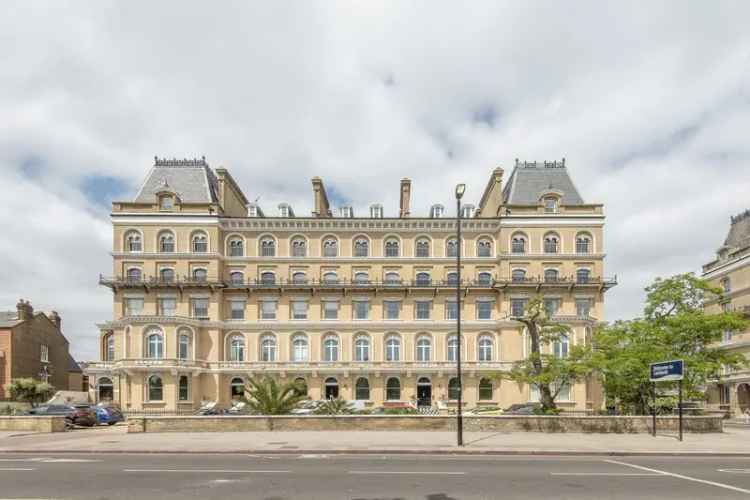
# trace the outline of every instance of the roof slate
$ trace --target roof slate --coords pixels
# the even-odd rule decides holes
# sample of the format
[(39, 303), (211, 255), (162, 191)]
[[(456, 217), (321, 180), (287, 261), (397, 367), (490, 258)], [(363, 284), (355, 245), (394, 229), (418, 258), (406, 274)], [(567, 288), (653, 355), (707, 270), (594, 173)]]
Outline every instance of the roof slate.
[(732, 248), (742, 248), (750, 246), (750, 210), (749, 210), (731, 218), (731, 223), (729, 231), (724, 243), (724, 246)]
[(216, 203), (218, 199), (218, 182), (215, 174), (204, 160), (169, 161), (157, 160), (148, 175), (144, 183), (134, 199), (135, 203), (156, 203), (156, 193), (167, 190), (176, 193), (182, 203)]
[(17, 311), (0, 311), (0, 327), (4, 327), (6, 328), (15, 326), (21, 322), (17, 317)]
[(534, 163), (535, 164), (523, 164), (515, 166), (513, 171), (503, 191), (504, 203), (512, 205), (537, 205), (543, 193), (551, 191), (562, 193), (561, 205), (582, 205), (584, 201), (572, 181), (565, 166), (546, 166)]

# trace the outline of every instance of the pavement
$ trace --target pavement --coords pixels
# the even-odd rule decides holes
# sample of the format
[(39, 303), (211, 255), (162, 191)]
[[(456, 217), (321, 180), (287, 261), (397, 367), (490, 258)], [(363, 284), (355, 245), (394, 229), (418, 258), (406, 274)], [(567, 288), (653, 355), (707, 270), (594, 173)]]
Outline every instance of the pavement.
[(128, 433), (125, 424), (49, 434), (0, 433), (0, 453), (184, 453), (287, 454), (322, 453), (333, 454), (481, 454), (583, 455), (742, 456), (750, 457), (750, 427), (727, 428), (724, 433), (698, 434), (686, 433), (681, 443), (673, 433), (661, 433), (654, 437), (648, 434), (602, 434), (507, 432), (469, 432), (464, 435), (464, 447), (456, 447), (456, 433), (431, 431), (393, 431), (279, 432), (151, 433)]
[(624, 499), (635, 498), (669, 500), (683, 499), (737, 499), (750, 497), (750, 458), (702, 457), (565, 457), (543, 456), (360, 455), (295, 454), (289, 455), (191, 454), (80, 454), (5, 454), (0, 457), (0, 500), (24, 498), (94, 500), (202, 499), (206, 498), (284, 500), (292, 499), (333, 500), (446, 500), (559, 498), (564, 499)]

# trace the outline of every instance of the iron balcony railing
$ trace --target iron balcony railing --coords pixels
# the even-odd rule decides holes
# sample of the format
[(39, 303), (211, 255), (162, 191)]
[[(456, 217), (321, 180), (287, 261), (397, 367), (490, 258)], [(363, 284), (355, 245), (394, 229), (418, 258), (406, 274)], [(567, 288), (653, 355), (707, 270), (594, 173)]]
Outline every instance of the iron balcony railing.
[(129, 288), (152, 287), (221, 287), (225, 286), (223, 281), (215, 277), (177, 276), (172, 277), (158, 276), (138, 277), (128, 276), (124, 276), (107, 277), (100, 275), (99, 280), (99, 284), (113, 288)]
[[(410, 288), (455, 288), (457, 283), (453, 280), (440, 280), (424, 279), (406, 280), (402, 279), (394, 280), (350, 280), (341, 278), (337, 279), (267, 279), (260, 278), (247, 280), (231, 280), (224, 282), (227, 288), (308, 288), (312, 287), (321, 288), (358, 288), (362, 289), (373, 288), (391, 288), (395, 289)], [(485, 288), (492, 288), (495, 284), (493, 280), (461, 280), (460, 287)]]

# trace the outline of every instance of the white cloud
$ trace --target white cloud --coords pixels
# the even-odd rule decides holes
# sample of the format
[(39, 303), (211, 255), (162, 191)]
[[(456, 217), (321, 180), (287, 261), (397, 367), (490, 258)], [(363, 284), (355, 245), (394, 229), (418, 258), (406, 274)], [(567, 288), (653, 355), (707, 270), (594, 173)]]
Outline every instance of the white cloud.
[[(585, 200), (604, 203), (608, 217), (607, 270), (622, 281), (607, 297), (608, 319), (638, 314), (643, 287), (655, 276), (700, 268), (724, 237), (730, 215), (748, 207), (750, 147), (745, 136), (750, 124), (748, 6), (738, 2), (664, 2), (615, 6), (598, 2), (428, 4), (355, 2), (325, 3), (275, 2), (268, 5), (130, 2), (99, 2), (95, 5), (16, 3), (0, 19), (0, 179), (6, 187), (0, 208), (4, 236), (1, 305), (10, 308), (21, 295), (40, 307), (60, 309), (76, 353), (85, 360), (96, 356), (94, 322), (110, 317), (110, 292), (96, 286), (97, 274), (110, 271), (108, 210), (86, 199), (79, 186), (90, 176), (116, 176), (133, 189), (145, 176), (153, 155), (206, 156), (214, 166), (227, 166), (251, 198), (259, 196), (266, 209), (288, 200), (300, 214), (311, 210), (310, 176), (320, 175), (362, 213), (371, 202), (384, 202), (387, 213), (396, 213), (398, 180), (405, 175), (413, 178), (415, 210), (425, 211), (434, 202), (450, 203), (450, 185), (463, 180), (469, 185), (467, 199), (478, 199), (491, 169), (502, 165), (509, 174), (514, 159), (566, 159)], [(20, 165), (37, 158), (38, 173), (24, 177)], [(494, 127), (473, 118), (481, 113), (494, 115)]]

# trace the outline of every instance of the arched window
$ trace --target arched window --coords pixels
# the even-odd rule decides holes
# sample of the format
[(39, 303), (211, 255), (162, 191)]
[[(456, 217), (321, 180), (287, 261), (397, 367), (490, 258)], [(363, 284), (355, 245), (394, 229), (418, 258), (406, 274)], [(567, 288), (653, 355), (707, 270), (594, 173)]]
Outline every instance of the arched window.
[(175, 274), (174, 269), (170, 268), (162, 268), (159, 272), (160, 281), (165, 283), (169, 283), (174, 282), (175, 278)]
[(195, 253), (204, 253), (208, 251), (208, 239), (205, 233), (195, 233), (192, 238), (192, 251)]
[(369, 282), (369, 276), (367, 272), (356, 272), (354, 276), (354, 282), (357, 284), (368, 284)]
[(164, 231), (159, 234), (158, 240), (159, 242), (159, 251), (162, 253), (171, 253), (175, 252), (175, 239), (173, 233), (168, 231)]
[(159, 204), (160, 210), (172, 210), (174, 207), (174, 200), (172, 196), (170, 195), (164, 195), (159, 197)]
[(178, 401), (189, 401), (189, 381), (188, 376), (184, 375), (180, 375), (178, 383)]
[(364, 238), (357, 238), (354, 242), (354, 257), (367, 257), (369, 254), (369, 241)]
[(357, 379), (355, 386), (355, 400), (370, 400), (370, 389), (368, 380), (363, 377)]
[(330, 377), (325, 380), (324, 384), (325, 388), (325, 399), (337, 399), (339, 396), (339, 387), (337, 379), (333, 377)]
[(491, 273), (487, 272), (480, 272), (478, 275), (478, 279), (477, 281), (479, 285), (486, 286), (492, 285), (492, 277)]
[(337, 257), (338, 253), (338, 243), (337, 239), (333, 238), (326, 238), (323, 242), (323, 257)]
[(448, 338), (447, 345), (447, 360), (453, 362), (457, 361), (458, 351), (459, 344), (458, 337), (453, 335)]
[(267, 335), (262, 337), (261, 342), (261, 361), (268, 362), (272, 362), (276, 361), (276, 350), (277, 346), (275, 337), (271, 335)]
[(488, 336), (481, 336), (478, 341), (478, 360), (487, 362), (488, 361), (492, 361), (493, 357), (493, 344), (492, 339)]
[(458, 242), (456, 238), (451, 238), (446, 241), (446, 257), (456, 257), (458, 250)]
[(427, 337), (420, 337), (418, 340), (416, 345), (417, 349), (417, 361), (423, 362), (427, 362), (431, 360), (431, 340)]
[(477, 246), (477, 257), (492, 257), (492, 243), (489, 239), (483, 238), (478, 241)]
[(449, 272), (447, 275), (447, 284), (450, 285), (454, 285), (458, 284), (458, 273), (456, 272)]
[(561, 358), (565, 358), (568, 356), (569, 346), (569, 339), (567, 335), (562, 334), (559, 339), (553, 342), (553, 352), (556, 357)]
[(337, 284), (338, 282), (338, 277), (336, 272), (330, 271), (331, 272), (326, 272), (323, 276), (323, 282), (327, 284)]
[(524, 269), (513, 269), (512, 272), (512, 282), (524, 282), (526, 279), (526, 270)]
[(178, 358), (185, 360), (190, 358), (190, 334), (183, 332), (179, 334), (178, 341)]
[(261, 256), (267, 257), (271, 257), (275, 256), (276, 252), (276, 244), (273, 238), (268, 237), (261, 240), (260, 245), (261, 252)]
[(136, 231), (128, 231), (125, 236), (125, 250), (128, 252), (142, 252), (142, 239), (140, 234)]
[(526, 243), (527, 241), (525, 236), (521, 235), (514, 235), (512, 239), (511, 246), (511, 252), (514, 254), (522, 254), (526, 253)]
[(161, 378), (157, 375), (153, 375), (148, 378), (147, 384), (148, 388), (148, 401), (163, 401), (163, 383)]
[(234, 377), (230, 382), (230, 395), (232, 400), (238, 399), (244, 397), (245, 393), (245, 384), (243, 379), (239, 377)]
[(401, 392), (400, 382), (398, 378), (392, 377), (387, 380), (386, 387), (386, 400), (400, 400)]
[(591, 237), (587, 234), (579, 234), (576, 238), (576, 253), (583, 254), (589, 254), (591, 251)]
[(231, 284), (238, 285), (240, 285), (244, 283), (244, 275), (241, 271), (235, 271), (230, 273), (230, 280)]
[(400, 361), (400, 339), (395, 336), (391, 336), (387, 338), (385, 346), (386, 361), (391, 362)]
[(369, 361), (370, 343), (369, 338), (364, 335), (360, 335), (355, 340), (355, 353), (354, 360), (360, 362), (364, 362)]
[(98, 380), (98, 401), (112, 401), (114, 398), (114, 385), (111, 379), (106, 377), (104, 377)]
[(230, 361), (237, 362), (245, 362), (245, 338), (241, 335), (237, 334), (230, 337), (229, 344), (229, 357)]
[(339, 342), (337, 337), (333, 336), (328, 336), (330, 337), (325, 338), (323, 345), (324, 356), (324, 361), (329, 362), (333, 362), (338, 361)]
[(430, 241), (426, 238), (421, 238), (416, 241), (415, 248), (415, 256), (421, 258), (426, 258), (430, 256)]
[(544, 213), (558, 213), (558, 207), (559, 203), (557, 197), (547, 197), (543, 199), (544, 207)]
[(545, 269), (544, 274), (544, 278), (545, 282), (555, 282), (559, 281), (559, 271), (556, 269)]
[(544, 238), (544, 252), (547, 253), (554, 254), (558, 253), (559, 249), (559, 239), (557, 235), (553, 234), (547, 234)]
[(590, 278), (590, 270), (588, 269), (578, 269), (576, 272), (576, 282), (580, 284), (585, 284), (589, 282)]
[(110, 333), (105, 336), (104, 341), (104, 345), (105, 361), (114, 361), (115, 357), (115, 343), (114, 334)]
[(299, 396), (307, 396), (308, 390), (306, 380), (301, 377), (297, 377), (294, 382), (294, 393)]
[(239, 257), (244, 256), (244, 242), (242, 238), (238, 237), (234, 237), (229, 240), (229, 256), (235, 257)]
[(307, 252), (307, 244), (306, 240), (302, 237), (294, 237), (291, 242), (291, 256), (296, 257), (305, 257)]
[(491, 380), (487, 378), (481, 378), (479, 382), (478, 393), (479, 391), (479, 400), (484, 401), (491, 401), (493, 398), (493, 385)]
[(428, 286), (432, 283), (431, 282), (430, 274), (426, 272), (420, 272), (416, 274), (416, 285), (419, 286)]
[(160, 359), (164, 357), (164, 347), (163, 336), (160, 331), (151, 331), (151, 333), (148, 333), (146, 337), (147, 349), (147, 358)]
[(292, 278), (293, 285), (294, 284), (306, 284), (307, 280), (306, 273), (301, 271), (300, 271), (293, 273)]
[(400, 276), (398, 272), (387, 272), (385, 275), (385, 284), (400, 284), (401, 282)]
[(294, 337), (292, 343), (292, 360), (295, 362), (302, 362), (308, 360), (308, 345), (307, 338), (303, 336), (299, 335)]
[(127, 271), (127, 280), (130, 282), (138, 282), (142, 281), (142, 273), (141, 269), (137, 268), (129, 268)]
[(207, 280), (207, 270), (202, 268), (198, 268), (193, 270), (193, 280), (197, 282), (206, 282)]
[(385, 243), (385, 257), (398, 257), (400, 254), (400, 246), (399, 241), (395, 238), (388, 238)]
[(449, 380), (448, 387), (448, 400), (458, 400), (460, 391), (460, 386), (458, 378), (454, 377)]
[(276, 280), (275, 275), (273, 272), (267, 271), (261, 273), (261, 284), (267, 285), (270, 284), (275, 284)]

